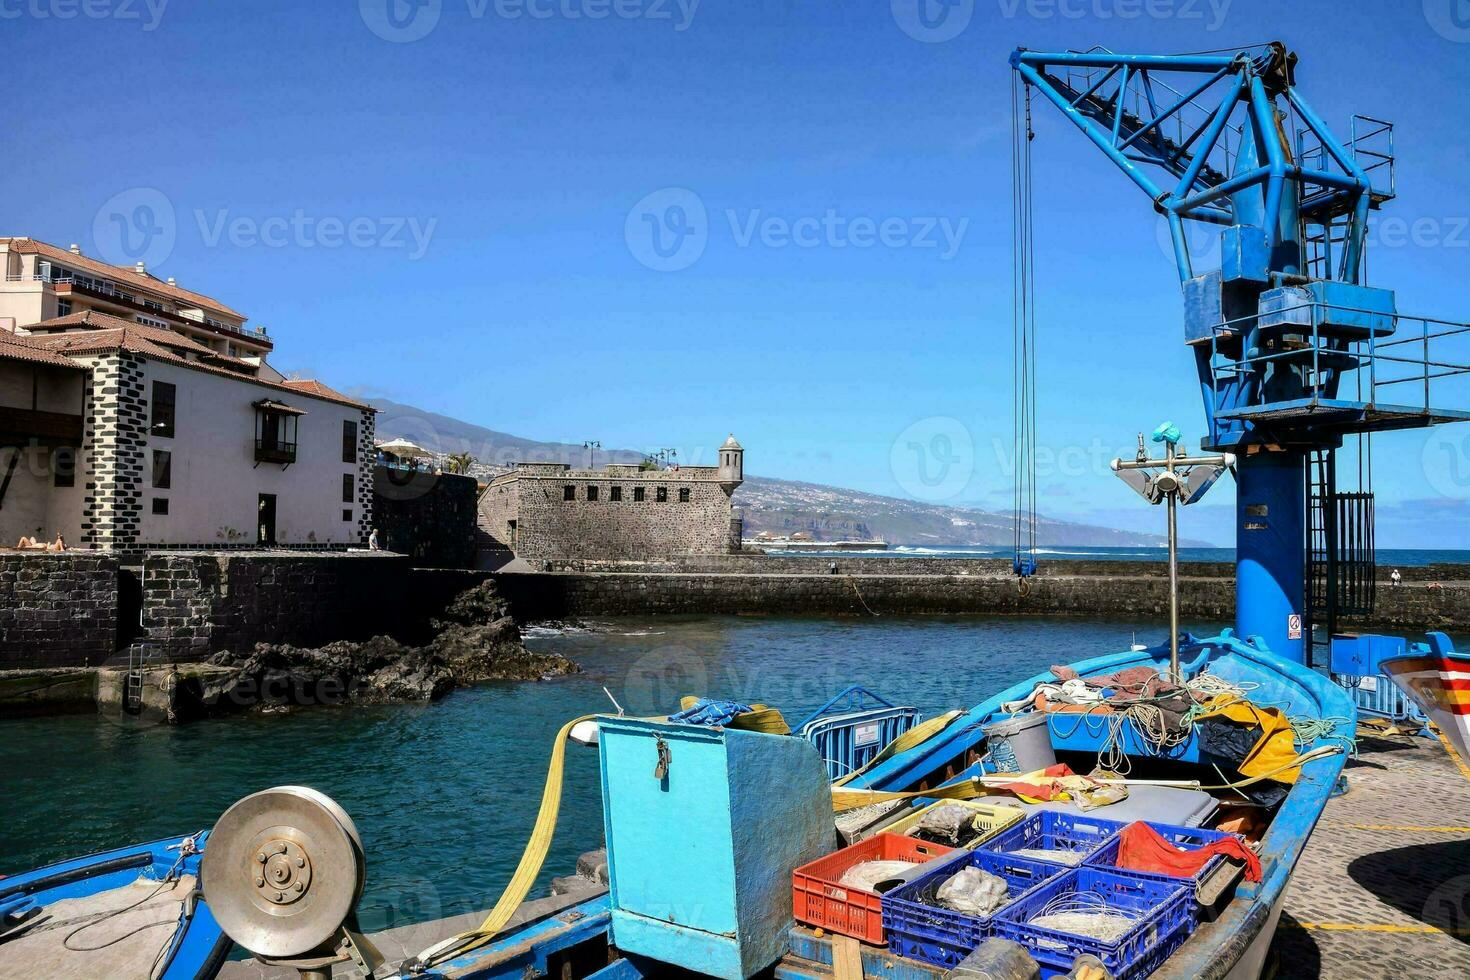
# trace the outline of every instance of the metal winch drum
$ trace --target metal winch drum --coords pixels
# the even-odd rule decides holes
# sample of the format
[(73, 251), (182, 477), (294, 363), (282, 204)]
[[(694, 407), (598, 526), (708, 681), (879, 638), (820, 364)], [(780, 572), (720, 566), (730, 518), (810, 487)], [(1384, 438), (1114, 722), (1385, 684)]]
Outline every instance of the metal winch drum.
[(354, 915), (365, 884), (365, 858), (361, 839), (351, 818), (334, 800), (311, 788), (285, 785), (255, 793), (236, 802), (220, 818), (209, 836), (201, 866), (202, 885), (217, 922), (229, 937), (261, 959), (295, 966), (307, 975), (333, 962), (353, 959), (361, 966), (373, 957), (357, 932)]

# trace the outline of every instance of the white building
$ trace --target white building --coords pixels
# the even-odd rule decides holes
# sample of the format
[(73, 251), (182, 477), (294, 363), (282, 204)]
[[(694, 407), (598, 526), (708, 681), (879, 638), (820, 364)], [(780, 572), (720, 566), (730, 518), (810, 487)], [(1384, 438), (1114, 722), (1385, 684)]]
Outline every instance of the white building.
[(314, 381), (285, 379), (265, 362), (272, 343), (222, 303), (148, 276), (144, 270), (115, 267), (29, 239), (0, 239), (0, 261), (7, 273), (0, 294), (0, 547), (12, 545), (23, 535), (51, 542), (60, 533), (70, 547), (125, 550), (164, 547), (342, 546), (362, 543), (371, 528), (374, 409)]

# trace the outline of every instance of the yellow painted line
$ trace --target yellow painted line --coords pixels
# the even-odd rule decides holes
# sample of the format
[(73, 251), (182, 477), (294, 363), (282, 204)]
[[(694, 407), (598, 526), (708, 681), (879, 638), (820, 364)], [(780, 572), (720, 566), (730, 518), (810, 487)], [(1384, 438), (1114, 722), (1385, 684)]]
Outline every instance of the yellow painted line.
[(1432, 730), (1458, 768), (1460, 772), (1466, 779), (1470, 781), (1470, 768), (1447, 739), (1438, 726), (1434, 726)]
[(1405, 934), (1430, 934), (1441, 933), (1448, 936), (1459, 937), (1470, 936), (1470, 928), (1443, 929), (1427, 925), (1404, 925), (1369, 923), (1370, 924), (1322, 922), (1284, 922), (1280, 924), (1284, 928), (1297, 928), (1314, 931), (1359, 932)]
[(1322, 826), (1334, 829), (1343, 829), (1377, 831), (1394, 831), (1416, 833), (1449, 833), (1470, 834), (1470, 826), (1425, 826), (1364, 824), (1354, 823), (1323, 823)]

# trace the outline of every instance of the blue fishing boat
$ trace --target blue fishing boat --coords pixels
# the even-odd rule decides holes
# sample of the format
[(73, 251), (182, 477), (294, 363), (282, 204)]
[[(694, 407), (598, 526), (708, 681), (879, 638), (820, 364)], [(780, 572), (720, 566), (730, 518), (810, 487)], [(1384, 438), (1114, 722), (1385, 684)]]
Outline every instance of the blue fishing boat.
[[(986, 727), (1017, 717), (1010, 705), (1057, 681), (1051, 673), (1023, 680), (963, 713), (954, 713), (916, 746), (891, 754), (840, 787), (829, 787), (821, 754), (798, 738), (663, 719), (598, 718), (611, 891), (498, 935), (488, 930), (459, 937), (394, 975), (469, 978), (556, 975), (561, 963), (596, 963), (583, 977), (663, 976), (671, 967), (710, 976), (833, 977), (834, 938), (792, 920), (789, 876), (797, 862), (836, 849), (831, 799), (848, 791), (910, 793), (921, 804), (953, 790), (981, 786), (995, 774), (986, 751)], [(1273, 812), (1259, 844), (1260, 881), (1232, 881), (1233, 893), (1215, 916), (1178, 940), (1152, 971), (1155, 977), (1259, 977), (1280, 913), (1286, 884), (1325, 803), (1335, 788), (1356, 724), (1355, 708), (1344, 691), (1325, 677), (1228, 634), (1206, 639), (1185, 638), (1177, 654), (1184, 680), (1207, 676), (1248, 691), (1256, 703), (1274, 705), (1290, 716), (1324, 721), (1315, 740), (1301, 747), (1299, 774)], [(1170, 791), (1194, 806), (1192, 785), (1219, 782), (1229, 763), (1213, 759), (1195, 734), (1162, 754), (1151, 750), (1144, 735), (1127, 728), (1123, 748), (1136, 761), (1153, 760), (1163, 778), (1138, 782), (1156, 791), (1130, 810), (1129, 819), (1149, 819), (1149, 806), (1162, 805), (1159, 821), (1183, 819)], [(1046, 716), (1051, 745), (1080, 771), (1115, 735), (1111, 726), (1074, 725), (1079, 715), (1057, 712)], [(1172, 651), (1165, 645), (1080, 661), (1071, 667), (1084, 679), (1142, 667), (1167, 677)], [(888, 946), (859, 947), (864, 976), (943, 977), (951, 966), (895, 956)]]
[(99, 853), (0, 879), (0, 974), (15, 977), (56, 978), (106, 976), (147, 978), (151, 980), (201, 980), (215, 976), (233, 945), (217, 924), (199, 888), (200, 857), (209, 837), (207, 832)]

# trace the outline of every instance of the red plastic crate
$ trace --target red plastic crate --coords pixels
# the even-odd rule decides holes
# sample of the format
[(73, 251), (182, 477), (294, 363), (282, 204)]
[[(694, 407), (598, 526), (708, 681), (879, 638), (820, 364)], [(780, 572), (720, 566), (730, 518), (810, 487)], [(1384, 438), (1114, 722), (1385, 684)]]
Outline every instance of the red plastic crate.
[(951, 853), (954, 848), (906, 836), (882, 833), (802, 866), (793, 872), (793, 899), (794, 917), (799, 921), (873, 944), (883, 944), (885, 940), (881, 917), (881, 900), (879, 894), (838, 884), (843, 875), (858, 863), (877, 860), (902, 860), (920, 863)]

